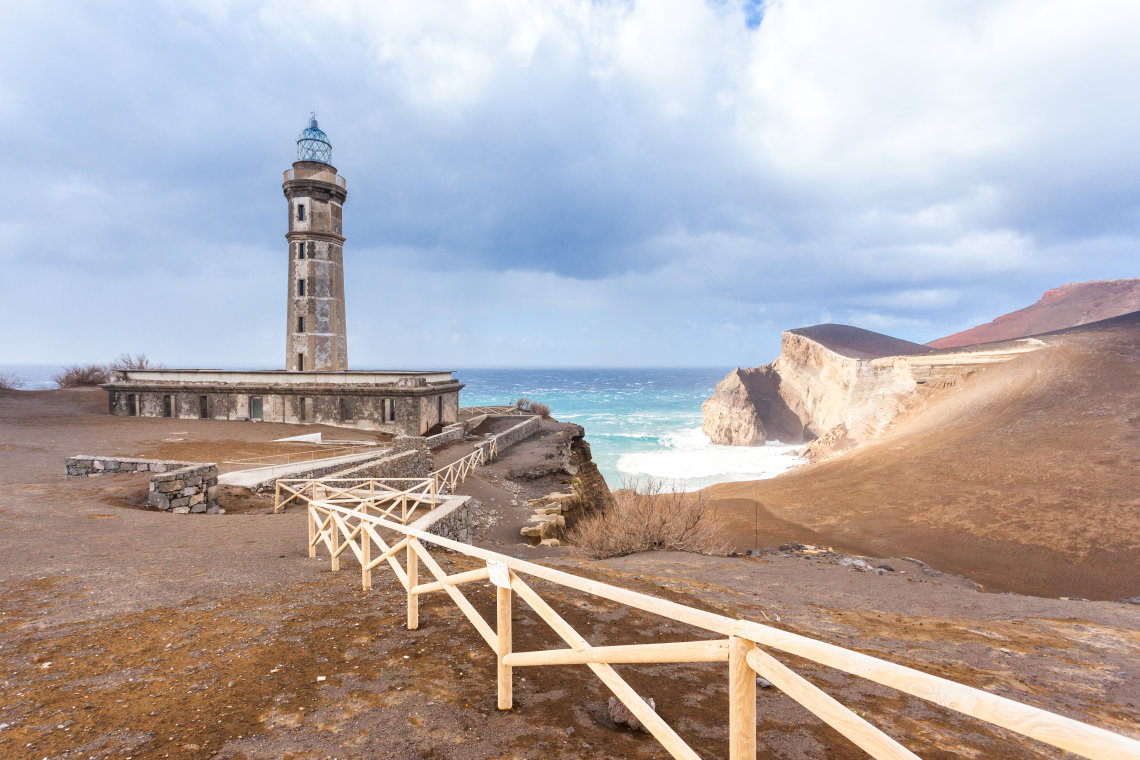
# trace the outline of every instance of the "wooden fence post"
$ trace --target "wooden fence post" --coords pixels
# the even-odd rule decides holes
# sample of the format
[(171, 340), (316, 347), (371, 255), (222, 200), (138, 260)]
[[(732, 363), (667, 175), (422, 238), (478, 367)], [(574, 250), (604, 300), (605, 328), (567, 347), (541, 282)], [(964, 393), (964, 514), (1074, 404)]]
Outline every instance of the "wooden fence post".
[(371, 577), (371, 569), (369, 568), (371, 557), (371, 547), (372, 541), (366, 530), (364, 530), (364, 520), (360, 519), (360, 526), (361, 551), (360, 562), (362, 570), (362, 588), (366, 591), (370, 590), (372, 586)]
[(308, 534), (309, 538), (308, 555), (311, 559), (316, 557), (316, 547), (315, 542), (317, 525), (314, 513), (314, 509), (311, 505), (307, 505), (308, 521)]
[(752, 641), (736, 636), (731, 636), (729, 640), (729, 760), (755, 760), (757, 755), (756, 746), (756, 675), (747, 662), (747, 653), (756, 646)]
[(512, 653), (512, 592), (511, 588), (497, 587), (497, 655), (498, 663), (497, 672), (498, 710), (508, 710), (512, 708), (513, 702), (512, 667), (504, 664), (504, 657)]
[(418, 583), (418, 557), (415, 550), (415, 546), (418, 542), (416, 538), (409, 537), (406, 549), (406, 572), (408, 584), (407, 603), (407, 629), (412, 630), (418, 629), (418, 595), (411, 592)]

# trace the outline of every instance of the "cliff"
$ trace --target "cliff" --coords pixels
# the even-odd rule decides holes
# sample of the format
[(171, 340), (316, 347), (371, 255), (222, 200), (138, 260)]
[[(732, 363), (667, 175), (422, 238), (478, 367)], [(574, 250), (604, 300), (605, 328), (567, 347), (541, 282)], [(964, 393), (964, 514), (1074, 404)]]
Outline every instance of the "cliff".
[(1001, 316), (988, 323), (932, 341), (926, 345), (935, 348), (950, 348), (1035, 335), (1092, 323), (1140, 310), (1140, 279), (1122, 279), (1118, 280), (1072, 283), (1046, 291), (1038, 302), (1020, 310)]
[(809, 452), (814, 459), (880, 435), (903, 410), (922, 398), (921, 390), (952, 385), (982, 365), (1005, 361), (1043, 344), (1031, 339), (990, 345), (975, 350), (941, 351), (851, 326), (827, 324), (787, 331), (782, 334), (781, 355), (770, 365), (730, 372), (703, 406), (703, 430), (715, 444), (757, 446), (774, 439), (784, 443), (801, 443), (821, 439)]

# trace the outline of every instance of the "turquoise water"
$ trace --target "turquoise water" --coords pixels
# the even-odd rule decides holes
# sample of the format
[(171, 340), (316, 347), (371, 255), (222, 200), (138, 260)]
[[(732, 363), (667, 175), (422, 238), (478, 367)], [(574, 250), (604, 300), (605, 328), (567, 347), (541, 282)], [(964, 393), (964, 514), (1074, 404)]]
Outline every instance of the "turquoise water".
[[(611, 488), (650, 477), (684, 489), (696, 489), (718, 482), (769, 478), (799, 463), (794, 447), (777, 444), (756, 448), (714, 446), (701, 431), (701, 405), (728, 371), (724, 368), (666, 369), (475, 369), (457, 370), (457, 377), (466, 385), (460, 396), (462, 406), (511, 404), (522, 395), (549, 405), (554, 418), (583, 425), (598, 466)], [(25, 388), (52, 388), (51, 376), (61, 369), (57, 366), (0, 366), (0, 371), (13, 371), (26, 378)]]
[(522, 396), (550, 405), (552, 417), (584, 426), (596, 462), (611, 488), (650, 477), (689, 490), (721, 482), (772, 477), (803, 461), (793, 455), (796, 447), (774, 444), (756, 448), (714, 446), (701, 431), (701, 405), (728, 371), (723, 368), (667, 369), (564, 369), (550, 370), (506, 369), (458, 370), (457, 375), (466, 386), (461, 393), (462, 406), (507, 404)]

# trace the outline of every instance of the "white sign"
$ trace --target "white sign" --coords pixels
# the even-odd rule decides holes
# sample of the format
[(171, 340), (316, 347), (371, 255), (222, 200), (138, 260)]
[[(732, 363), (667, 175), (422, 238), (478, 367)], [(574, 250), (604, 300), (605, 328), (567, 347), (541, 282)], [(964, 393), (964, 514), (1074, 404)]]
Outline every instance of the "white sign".
[(503, 588), (510, 588), (510, 575), (508, 566), (502, 562), (487, 560), (487, 566), (490, 580), (496, 587)]

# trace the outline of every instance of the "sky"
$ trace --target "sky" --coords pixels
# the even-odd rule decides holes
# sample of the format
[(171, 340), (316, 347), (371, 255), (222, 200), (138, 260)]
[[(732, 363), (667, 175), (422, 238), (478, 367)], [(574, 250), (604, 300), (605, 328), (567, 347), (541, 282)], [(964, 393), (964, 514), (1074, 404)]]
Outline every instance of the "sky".
[(8, 184), (0, 212), (1, 363), (87, 363), (138, 351), (171, 367), (283, 367), (287, 249), (282, 173), (296, 158), (295, 140), (314, 109), (333, 146), (332, 161), (347, 181), (345, 261), (350, 365), (355, 368), (752, 366), (776, 357), (781, 329), (838, 321), (925, 343), (1030, 304), (1049, 288), (1072, 281), (1140, 276), (1140, 44), (1140, 2), (1036, 0), (789, 0), (761, 3), (730, 0), (523, 0), (73, 2), (7, 1), (0, 27), (0, 135)]

